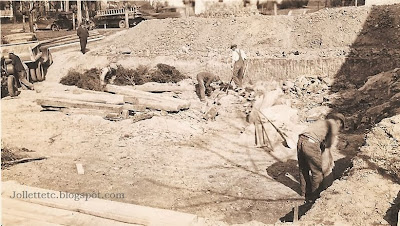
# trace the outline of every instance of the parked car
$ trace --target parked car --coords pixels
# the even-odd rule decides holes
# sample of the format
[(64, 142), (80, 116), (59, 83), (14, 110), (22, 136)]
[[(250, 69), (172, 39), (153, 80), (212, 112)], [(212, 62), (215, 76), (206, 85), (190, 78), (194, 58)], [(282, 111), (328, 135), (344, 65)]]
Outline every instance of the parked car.
[[(57, 31), (61, 29), (65, 29), (69, 30), (73, 29), (73, 16), (71, 12), (60, 12), (55, 18), (42, 16), (37, 18), (36, 21), (33, 26), (34, 26), (34, 30), (45, 29), (50, 29), (54, 31)], [(92, 20), (88, 20), (87, 22), (89, 26), (89, 30), (90, 30), (94, 28), (94, 24)], [(75, 17), (75, 23), (77, 26), (77, 20)]]
[(181, 12), (180, 14), (180, 9), (176, 7), (165, 7), (160, 9), (159, 8), (158, 12), (151, 15), (153, 18), (157, 19), (174, 18), (178, 18), (182, 17)]
[(2, 78), (1, 79), (2, 91), (7, 88), (10, 95), (14, 95), (15, 87), (14, 85), (17, 83), (13, 65), (12, 66), (11, 61), (8, 57), (9, 53), (11, 52), (18, 56), (23, 63), (27, 65), (27, 80), (31, 82), (44, 81), (47, 69), (53, 62), (52, 56), (49, 49), (43, 46), (37, 39), (34, 33), (18, 33), (16, 34), (12, 34), (2, 37), (3, 41), (1, 47), (2, 56), (1, 63), (1, 74)]

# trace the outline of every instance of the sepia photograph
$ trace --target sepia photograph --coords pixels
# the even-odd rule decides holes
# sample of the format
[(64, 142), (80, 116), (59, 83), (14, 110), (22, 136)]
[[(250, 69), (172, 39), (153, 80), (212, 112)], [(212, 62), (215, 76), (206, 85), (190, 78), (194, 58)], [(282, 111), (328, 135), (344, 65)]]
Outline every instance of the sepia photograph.
[(120, 1), (98, 0), (30, 0), (18, 1), (0, 0), (1, 36), (1, 208), (0, 224), (6, 226), (85, 225), (202, 226), (324, 225), (381, 225), (400, 226), (400, 0), (138, 0)]

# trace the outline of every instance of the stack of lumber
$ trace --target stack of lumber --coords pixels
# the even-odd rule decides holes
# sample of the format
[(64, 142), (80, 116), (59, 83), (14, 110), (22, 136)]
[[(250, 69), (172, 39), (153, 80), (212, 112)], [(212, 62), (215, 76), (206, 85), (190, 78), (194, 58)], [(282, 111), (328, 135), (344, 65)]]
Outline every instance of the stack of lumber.
[(61, 109), (66, 108), (76, 108), (97, 110), (101, 110), (108, 113), (113, 112), (118, 113), (122, 112), (123, 108), (124, 102), (123, 96), (119, 95), (114, 95), (103, 93), (83, 93), (79, 94), (64, 92), (50, 92), (46, 93), (46, 97), (38, 98), (36, 102), (44, 108), (57, 108)]
[(150, 109), (167, 111), (168, 112), (176, 112), (190, 108), (190, 102), (184, 100), (171, 97), (167, 97), (162, 95), (148, 92), (135, 89), (134, 87), (123, 86), (107, 85), (105, 89), (107, 92), (111, 92), (116, 94), (123, 95), (125, 100), (133, 99), (138, 102), (136, 104), (142, 105)]
[(137, 101), (135, 99), (131, 99), (131, 103), (126, 103), (124, 96), (101, 92), (77, 89), (75, 90), (48, 90), (43, 93), (42, 97), (36, 100), (37, 104), (41, 105), (46, 110), (58, 110), (68, 114), (83, 114), (105, 116), (112, 114), (120, 116), (118, 117), (124, 116), (124, 118), (130, 117), (128, 111), (139, 112), (143, 112), (147, 109), (143, 106), (137, 105)]
[(146, 109), (159, 110), (170, 112), (177, 112), (181, 110), (188, 109), (190, 106), (190, 102), (183, 100), (149, 92), (134, 89), (133, 87), (107, 85), (106, 90), (111, 93), (93, 91), (74, 88), (70, 90), (62, 90), (58, 89), (41, 91), (42, 97), (36, 100), (37, 104), (41, 105), (46, 110), (54, 110), (61, 111), (68, 114), (74, 113), (105, 116), (113, 118), (122, 119), (127, 118), (133, 114), (138, 117), (137, 121), (148, 119), (152, 117), (152, 114), (142, 115), (135, 112), (145, 112)]

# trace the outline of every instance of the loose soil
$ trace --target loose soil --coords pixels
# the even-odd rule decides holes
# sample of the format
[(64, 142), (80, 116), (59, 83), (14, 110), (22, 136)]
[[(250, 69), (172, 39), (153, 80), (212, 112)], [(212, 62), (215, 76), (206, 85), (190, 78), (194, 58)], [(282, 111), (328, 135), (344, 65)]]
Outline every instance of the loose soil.
[[(370, 14), (377, 12), (368, 7), (328, 9), (308, 15), (293, 17), (255, 17), (218, 19), (206, 18), (173, 19), (146, 21), (134, 28), (114, 34), (101, 41), (88, 44), (89, 52), (82, 56), (77, 45), (53, 52), (54, 63), (49, 69), (45, 82), (35, 84), (36, 91), (23, 91), (17, 98), (2, 98), (2, 139), (5, 146), (31, 149), (43, 156), (48, 156), (47, 160), (19, 164), (3, 170), (3, 180), (16, 180), (23, 184), (61, 191), (78, 192), (125, 193), (124, 199), (118, 201), (181, 211), (231, 223), (243, 223), (251, 221), (274, 223), (290, 212), (293, 206), (304, 203), (299, 193), (296, 150), (283, 147), (276, 132), (269, 124), (267, 129), (272, 141), (270, 148), (262, 149), (254, 147), (254, 127), (246, 122), (245, 107), (246, 99), (230, 92), (219, 100), (217, 121), (206, 121), (202, 119), (207, 106), (200, 102), (194, 92), (178, 94), (179, 98), (191, 101), (190, 110), (166, 115), (158, 111), (153, 118), (134, 123), (129, 120), (112, 122), (96, 116), (74, 114), (66, 115), (60, 112), (44, 111), (34, 101), (50, 91), (72, 89), (59, 83), (60, 79), (71, 69), (81, 72), (93, 68), (101, 68), (116, 60), (124, 67), (133, 68), (141, 64), (153, 66), (161, 62), (173, 66), (190, 78), (194, 78), (198, 71), (216, 69), (210, 62), (217, 62), (220, 67), (228, 68), (229, 44), (236, 43), (248, 51), (250, 57), (282, 57), (282, 51), (294, 56), (297, 50), (304, 57), (334, 56), (340, 53), (346, 55), (357, 38), (368, 28), (390, 27), (393, 35), (398, 34), (398, 15), (392, 10), (400, 10), (398, 5), (391, 8), (381, 7), (390, 15), (384, 20), (370, 20), (364, 23)], [(366, 215), (360, 213), (376, 211), (368, 223), (381, 223), (390, 222), (384, 215), (390, 207), (390, 213), (396, 210), (390, 205), (398, 191), (398, 183), (381, 175), (379, 170), (364, 167), (363, 159), (351, 161), (364, 141), (364, 128), (369, 129), (381, 119), (399, 113), (391, 110), (386, 116), (370, 112), (375, 121), (363, 120), (361, 116), (364, 112), (346, 111), (347, 118), (357, 113), (356, 125), (343, 134), (338, 149), (334, 154), (336, 162), (335, 174), (339, 177), (353, 161), (354, 167), (348, 177), (344, 177), (323, 193), (322, 197), (302, 220), (316, 223), (349, 222), (361, 225)], [(282, 86), (278, 83), (257, 84), (261, 89), (255, 89), (264, 94), (264, 99), (258, 99), (262, 110), (293, 139), (306, 126), (313, 121), (313, 116), (318, 119), (334, 108), (350, 109), (348, 105), (337, 102), (345, 95), (339, 79), (346, 80), (346, 74), (325, 80), (313, 77), (291, 81), (295, 86)], [(367, 163), (372, 162), (393, 178), (398, 172), (398, 166), (381, 159), (383, 155), (373, 155), (375, 148), (364, 148), (366, 155), (371, 156)], [(388, 145), (396, 135), (387, 130), (378, 129), (376, 141), (389, 137)], [(380, 101), (370, 103), (387, 104), (386, 97), (398, 104), (393, 93), (383, 95)], [(386, 48), (398, 48), (398, 38), (393, 38), (383, 44)], [(383, 86), (397, 91), (397, 77)], [(85, 175), (77, 175), (75, 163), (81, 163), (85, 170)], [(397, 152), (385, 148), (384, 159), (395, 157)], [(354, 95), (359, 95), (359, 84), (353, 84)], [(369, 95), (361, 96), (366, 99), (380, 92), (372, 90)], [(388, 128), (392, 121), (383, 121), (383, 128)], [(367, 47), (371, 40), (366, 38), (361, 47)], [(379, 194), (390, 194), (383, 200)], [(381, 145), (371, 140), (370, 145)], [(391, 67), (386, 73), (393, 75)], [(383, 21), (392, 21), (387, 26)], [(318, 90), (318, 95), (311, 94)], [(122, 52), (133, 52), (127, 55)]]

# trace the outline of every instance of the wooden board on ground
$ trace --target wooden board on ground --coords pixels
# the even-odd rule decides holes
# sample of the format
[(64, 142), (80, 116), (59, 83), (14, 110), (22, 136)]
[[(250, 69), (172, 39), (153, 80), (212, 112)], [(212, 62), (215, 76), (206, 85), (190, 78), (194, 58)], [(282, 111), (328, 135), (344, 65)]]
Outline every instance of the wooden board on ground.
[(106, 104), (100, 103), (94, 103), (81, 101), (73, 100), (66, 100), (51, 98), (40, 98), (42, 99), (37, 99), (36, 103), (40, 105), (43, 107), (51, 107), (70, 108), (74, 108), (93, 109), (102, 110), (116, 112), (122, 112), (123, 106), (121, 105)]
[(135, 123), (143, 120), (150, 119), (155, 115), (152, 113), (145, 113), (143, 114), (134, 115), (132, 118), (133, 123)]
[[(83, 214), (113, 221), (117, 223), (122, 223), (148, 225), (195, 225), (199, 222), (199, 218), (195, 215), (167, 210), (129, 204), (95, 198), (84, 198), (77, 200), (73, 198), (31, 198), (27, 197), (22, 199), (14, 199), (14, 201), (18, 201), (26, 203), (26, 206), (34, 204), (44, 206), (43, 209), (49, 209), (48, 207), (58, 209), (55, 211), (65, 210), (73, 213), (64, 217), (71, 216), (75, 213), (78, 215)], [(29, 191), (29, 193), (52, 194), (59, 195), (61, 191), (55, 191), (22, 185), (19, 184), (13, 181), (7, 181), (2, 183), (2, 197), (13, 197), (14, 193), (21, 193), (25, 191)], [(43, 218), (40, 220), (51, 222), (49, 218), (55, 215), (52, 211), (48, 213), (43, 213)], [(7, 208), (12, 210), (14, 205), (3, 205), (3, 208)], [(63, 223), (66, 225), (75, 225), (72, 221), (71, 223)], [(36, 208), (36, 211), (41, 211), (41, 208)], [(113, 224), (103, 224), (105, 225), (115, 225)], [(56, 216), (53, 220), (57, 220)], [(101, 224), (94, 224), (97, 225), (103, 225)]]
[(103, 218), (81, 213), (71, 210), (67, 210), (49, 207), (37, 204), (27, 202), (16, 199), (12, 199), (3, 195), (2, 202), (2, 214), (3, 212), (2, 223), (5, 225), (42, 225), (40, 226), (55, 225), (109, 225), (122, 226), (133, 225), (125, 223)]
[(166, 83), (149, 82), (142, 85), (136, 85), (135, 84), (134, 89), (148, 92), (171, 92), (180, 93), (186, 91), (195, 91), (195, 90), (194, 86), (185, 85), (181, 85), (168, 83)]
[(89, 102), (97, 103), (110, 104), (119, 105), (123, 105), (124, 103), (124, 96), (120, 95), (112, 94), (108, 94), (103, 92), (87, 93), (78, 93), (58, 92), (49, 92), (51, 93), (46, 93), (46, 97), (51, 98), (60, 99), (73, 100)]
[(125, 98), (133, 97), (139, 99), (137, 104), (146, 106), (148, 109), (162, 110), (170, 112), (175, 112), (186, 109), (190, 108), (190, 103), (191, 102), (175, 98), (163, 96), (159, 94), (151, 93), (134, 89), (133, 87), (120, 86), (110, 85), (106, 85), (106, 91), (111, 92), (125, 96)]
[[(116, 113), (114, 110), (105, 110), (91, 109), (73, 108), (59, 108), (59, 112), (60, 111), (68, 115), (78, 115), (76, 114), (85, 115), (96, 116), (105, 117), (107, 114), (112, 113)], [(46, 107), (46, 110), (50, 109)], [(116, 112), (118, 113), (120, 112)]]
[(137, 112), (143, 112), (147, 109), (146, 108), (144, 105), (142, 105), (127, 104), (123, 105), (123, 110), (127, 110)]

